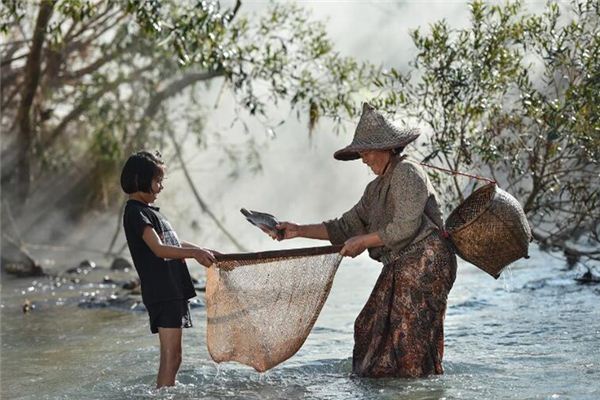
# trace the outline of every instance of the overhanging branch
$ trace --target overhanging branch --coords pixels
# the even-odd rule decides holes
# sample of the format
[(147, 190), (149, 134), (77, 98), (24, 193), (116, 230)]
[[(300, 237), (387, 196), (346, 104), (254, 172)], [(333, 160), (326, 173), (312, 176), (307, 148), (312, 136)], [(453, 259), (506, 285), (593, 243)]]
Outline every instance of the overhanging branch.
[(180, 92), (187, 87), (195, 83), (212, 79), (224, 75), (224, 71), (220, 69), (219, 70), (208, 72), (201, 72), (189, 73), (177, 80), (172, 82), (165, 88), (156, 93), (151, 99), (145, 111), (139, 126), (128, 147), (128, 153), (140, 142), (145, 134), (149, 123), (154, 117), (159, 110), (161, 103)]
[(535, 240), (541, 244), (553, 248), (561, 250), (566, 254), (572, 256), (579, 257), (583, 256), (593, 260), (600, 261), (600, 249), (583, 250), (567, 243), (564, 239), (556, 239), (552, 237), (552, 235), (543, 233), (538, 229), (533, 228), (532, 231), (532, 235)]
[(234, 245), (239, 251), (247, 251), (235, 238), (223, 225), (208, 207), (207, 203), (203, 200), (194, 184), (190, 174), (183, 159), (182, 153), (174, 134), (171, 130), (167, 130), (171, 139), (178, 159), (182, 168), (185, 177), (202, 211), (207, 214), (210, 218), (225, 235)]

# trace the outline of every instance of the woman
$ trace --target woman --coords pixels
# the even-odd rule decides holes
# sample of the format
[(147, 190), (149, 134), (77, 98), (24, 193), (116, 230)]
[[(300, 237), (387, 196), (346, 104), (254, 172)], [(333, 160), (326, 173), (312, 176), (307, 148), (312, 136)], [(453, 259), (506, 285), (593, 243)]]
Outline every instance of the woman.
[(448, 294), (456, 278), (456, 257), (444, 241), (440, 232), (443, 228), (442, 216), (435, 192), (427, 176), (419, 165), (406, 160), (401, 154), (405, 146), (419, 137), (416, 130), (402, 130), (395, 127), (370, 105), (365, 103), (352, 143), (334, 154), (337, 160), (351, 160), (361, 158), (377, 176), (367, 187), (360, 201), (340, 218), (313, 225), (300, 225), (284, 221), (276, 227), (284, 232), (279, 240), (301, 237), (328, 240), (333, 244), (343, 244), (341, 255), (355, 257), (368, 249), (370, 257), (383, 263), (384, 267), (366, 304), (355, 321), (353, 364), (353, 372), (359, 376), (378, 377), (420, 377), (432, 374), (442, 374), (443, 340), (443, 324)]

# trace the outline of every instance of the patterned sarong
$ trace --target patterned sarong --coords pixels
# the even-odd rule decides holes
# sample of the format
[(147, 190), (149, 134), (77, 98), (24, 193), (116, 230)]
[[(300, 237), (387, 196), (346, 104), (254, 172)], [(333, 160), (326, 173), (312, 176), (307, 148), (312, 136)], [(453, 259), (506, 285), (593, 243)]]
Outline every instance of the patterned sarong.
[(403, 377), (412, 378), (443, 373), (442, 362), (444, 346), (443, 324), (445, 315), (448, 294), (455, 280), (457, 264), (455, 255), (438, 233), (434, 232), (426, 238), (410, 246), (391, 262), (385, 265), (366, 304), (355, 321), (355, 343), (353, 355), (353, 373), (359, 376), (372, 377)]

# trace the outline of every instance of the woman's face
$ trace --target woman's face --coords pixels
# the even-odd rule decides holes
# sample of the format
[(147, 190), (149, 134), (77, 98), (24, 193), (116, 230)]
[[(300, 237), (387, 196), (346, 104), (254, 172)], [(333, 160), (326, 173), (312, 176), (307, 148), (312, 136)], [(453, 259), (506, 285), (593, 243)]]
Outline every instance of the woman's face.
[(392, 154), (390, 150), (371, 150), (365, 151), (358, 152), (363, 162), (370, 167), (373, 172), (377, 175), (381, 175), (385, 172), (386, 168), (390, 161)]

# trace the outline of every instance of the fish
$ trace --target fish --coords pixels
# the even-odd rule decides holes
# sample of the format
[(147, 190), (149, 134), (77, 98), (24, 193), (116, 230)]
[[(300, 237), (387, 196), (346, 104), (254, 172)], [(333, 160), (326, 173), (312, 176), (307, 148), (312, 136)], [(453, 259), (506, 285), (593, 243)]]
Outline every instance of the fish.
[(246, 208), (241, 208), (240, 211), (246, 218), (250, 223), (262, 229), (266, 229), (275, 233), (278, 239), (283, 239), (284, 231), (275, 227), (279, 222), (276, 217), (272, 215), (267, 213), (250, 210), (244, 209)]

